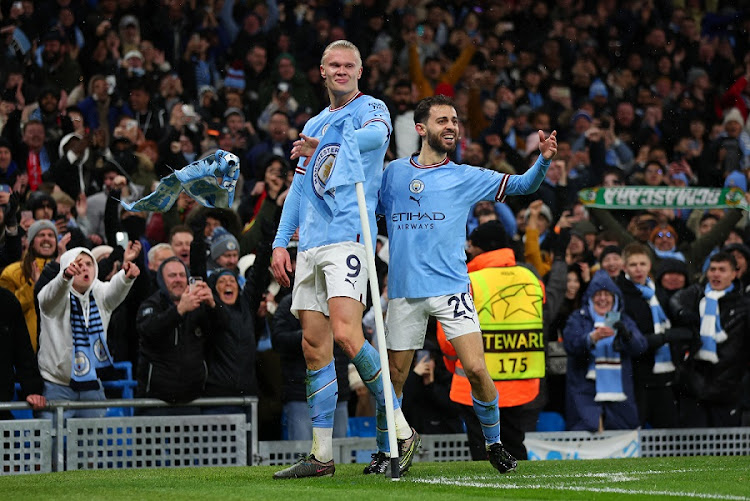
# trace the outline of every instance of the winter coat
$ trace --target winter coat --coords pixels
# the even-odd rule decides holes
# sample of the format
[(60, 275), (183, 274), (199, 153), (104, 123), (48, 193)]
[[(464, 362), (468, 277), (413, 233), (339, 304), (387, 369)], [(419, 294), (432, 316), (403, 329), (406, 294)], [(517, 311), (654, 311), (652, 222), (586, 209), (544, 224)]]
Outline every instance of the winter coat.
[[(750, 359), (750, 298), (744, 295), (739, 281), (735, 279), (734, 288), (718, 301), (720, 323), (728, 337), (723, 343), (717, 343), (718, 363), (714, 364), (710, 362), (695, 359), (693, 350), (680, 368), (678, 375), (678, 389), (680, 393), (704, 402), (727, 404), (739, 402), (743, 390), (742, 379)], [(700, 325), (699, 306), (704, 294), (704, 285), (694, 284), (674, 294), (670, 301), (669, 308), (676, 326), (688, 327), (698, 332)]]
[(634, 429), (640, 424), (634, 395), (632, 358), (640, 355), (647, 349), (647, 343), (634, 321), (627, 314), (622, 314), (621, 321), (632, 336), (629, 341), (621, 340), (622, 348), (620, 352), (623, 390), (628, 399), (620, 402), (595, 402), (596, 390), (595, 381), (586, 378), (593, 355), (590, 335), (594, 330), (594, 320), (589, 311), (589, 302), (597, 291), (604, 289), (613, 293), (616, 299), (612, 311), (623, 311), (623, 297), (621, 291), (604, 271), (599, 271), (594, 275), (583, 297), (582, 307), (571, 315), (563, 332), (564, 347), (568, 354), (566, 384), (566, 416), (568, 429), (595, 431), (599, 429), (599, 418), (604, 414), (604, 429)]
[[(70, 293), (77, 297), (84, 312), (84, 318), (88, 318), (88, 312), (90, 305), (90, 295), (94, 296), (102, 323), (101, 341), (106, 344), (107, 340), (107, 330), (113, 310), (126, 298), (134, 280), (126, 277), (124, 270), (120, 270), (109, 282), (103, 282), (98, 279), (98, 266), (94, 257), (88, 249), (81, 247), (76, 247), (64, 253), (60, 260), (60, 270), (57, 276), (42, 288), (38, 297), (40, 312), (40, 326), (38, 360), (40, 373), (45, 380), (61, 385), (70, 385), (73, 356), (73, 337), (71, 325), (71, 306)], [(67, 280), (63, 276), (67, 268), (82, 252), (90, 256), (94, 264), (94, 278), (88, 290), (82, 294), (73, 289), (73, 279)]]

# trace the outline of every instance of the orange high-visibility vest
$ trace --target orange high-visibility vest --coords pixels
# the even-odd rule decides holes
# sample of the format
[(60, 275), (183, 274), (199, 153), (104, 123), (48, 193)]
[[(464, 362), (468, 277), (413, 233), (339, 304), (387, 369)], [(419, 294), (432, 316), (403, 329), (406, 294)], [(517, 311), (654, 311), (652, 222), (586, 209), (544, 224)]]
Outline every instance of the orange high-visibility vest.
[[(545, 373), (542, 310), (544, 288), (540, 281), (529, 269), (516, 265), (514, 255), (510, 249), (500, 249), (480, 254), (468, 264), (474, 299), (482, 331), (486, 365), (498, 391), (500, 407), (513, 407), (530, 402), (538, 395), (540, 379)], [(472, 405), (471, 388), (451, 343), (445, 337), (442, 327), (438, 324), (438, 339), (447, 367), (454, 373), (450, 395), (451, 400), (464, 405)]]

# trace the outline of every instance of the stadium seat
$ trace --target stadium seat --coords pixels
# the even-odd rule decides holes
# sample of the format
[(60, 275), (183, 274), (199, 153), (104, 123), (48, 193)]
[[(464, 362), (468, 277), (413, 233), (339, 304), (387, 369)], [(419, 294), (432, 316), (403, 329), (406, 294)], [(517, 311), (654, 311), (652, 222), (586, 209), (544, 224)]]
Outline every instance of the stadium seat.
[[(132, 373), (132, 365), (130, 361), (114, 362), (113, 367), (122, 374), (122, 378), (115, 380), (107, 380), (102, 382), (105, 389), (119, 393), (119, 398), (126, 399), (132, 399), (134, 396), (134, 390), (137, 385), (137, 381), (133, 380)], [(133, 407), (113, 407), (107, 409), (106, 417), (114, 417), (133, 416)]]
[(376, 437), (376, 426), (375, 417), (350, 417), (348, 421), (347, 437)]
[(554, 412), (541, 412), (538, 419), (536, 429), (537, 432), (544, 432), (565, 431), (566, 427), (564, 418), (560, 413)]

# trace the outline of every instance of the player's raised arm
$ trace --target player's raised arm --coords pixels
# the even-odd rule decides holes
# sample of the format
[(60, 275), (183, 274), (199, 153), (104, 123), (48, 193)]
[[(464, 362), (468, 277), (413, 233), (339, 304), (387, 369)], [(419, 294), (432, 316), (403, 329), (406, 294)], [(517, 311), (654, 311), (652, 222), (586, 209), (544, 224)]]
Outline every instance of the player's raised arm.
[(539, 146), (540, 154), (534, 165), (530, 168), (522, 175), (510, 175), (508, 181), (505, 194), (510, 195), (522, 195), (536, 192), (544, 179), (551, 160), (557, 152), (557, 147), (556, 130), (551, 132), (549, 136), (545, 138), (544, 132), (539, 129)]

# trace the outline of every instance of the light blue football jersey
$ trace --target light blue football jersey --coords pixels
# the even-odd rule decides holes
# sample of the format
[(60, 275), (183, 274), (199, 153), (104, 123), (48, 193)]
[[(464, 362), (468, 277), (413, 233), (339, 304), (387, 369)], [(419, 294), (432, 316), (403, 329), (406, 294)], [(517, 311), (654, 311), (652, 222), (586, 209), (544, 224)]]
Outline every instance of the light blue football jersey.
[[(349, 241), (360, 242), (362, 238), (362, 229), (354, 184), (337, 188), (336, 195), (337, 212), (330, 223), (326, 222), (303, 193), (301, 184), (305, 179), (306, 168), (303, 164), (305, 158), (301, 158), (296, 168), (293, 183), (284, 205), (282, 216), (273, 247), (286, 247), (296, 228), (300, 228), (298, 249), (302, 251), (312, 248), (330, 244)], [(361, 129), (374, 122), (379, 122), (385, 125), (389, 138), (392, 131), (390, 116), (386, 105), (381, 101), (370, 96), (360, 93), (338, 109), (326, 108), (307, 122), (303, 129), (302, 134), (320, 139), (330, 123), (337, 122), (342, 119), (351, 120), (355, 130)], [(382, 145), (375, 149), (360, 152), (365, 178), (363, 185), (370, 219), (371, 237), (374, 244), (377, 228), (374, 211), (377, 203), (383, 170), (384, 158), (388, 145), (387, 139)]]
[(446, 160), (435, 165), (419, 165), (416, 156), (395, 160), (388, 165), (383, 176), (378, 213), (386, 216), (389, 242), (388, 294), (390, 298), (416, 298), (431, 297), (467, 291), (470, 283), (466, 266), (465, 244), (467, 219), (471, 207), (480, 200), (503, 201), (506, 195), (534, 193), (544, 179), (549, 162), (540, 157), (524, 175), (510, 175)]

